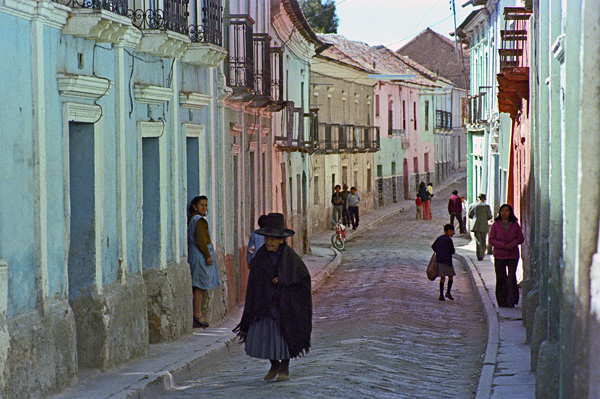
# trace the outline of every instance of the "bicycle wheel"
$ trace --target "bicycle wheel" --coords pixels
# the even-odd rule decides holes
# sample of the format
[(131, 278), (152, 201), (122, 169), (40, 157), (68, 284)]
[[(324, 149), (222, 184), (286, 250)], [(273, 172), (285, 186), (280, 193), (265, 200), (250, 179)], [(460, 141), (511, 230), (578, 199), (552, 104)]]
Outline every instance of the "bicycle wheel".
[(337, 234), (333, 234), (331, 238), (332, 243), (333, 247), (341, 251), (345, 249), (345, 243)]

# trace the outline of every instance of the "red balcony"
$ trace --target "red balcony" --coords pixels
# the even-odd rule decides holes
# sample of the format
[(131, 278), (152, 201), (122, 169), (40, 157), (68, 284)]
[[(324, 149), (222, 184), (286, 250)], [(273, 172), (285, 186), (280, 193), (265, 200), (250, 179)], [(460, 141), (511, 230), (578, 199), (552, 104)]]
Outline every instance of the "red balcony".
[(504, 8), (505, 29), (501, 31), (501, 48), (499, 49), (500, 65), (500, 72), (497, 76), (498, 84), (498, 104), (500, 112), (509, 113), (512, 119), (516, 119), (521, 112), (523, 99), (528, 99), (529, 95), (529, 67), (524, 56), (527, 44), (527, 24), (533, 11), (518, 7), (508, 7)]

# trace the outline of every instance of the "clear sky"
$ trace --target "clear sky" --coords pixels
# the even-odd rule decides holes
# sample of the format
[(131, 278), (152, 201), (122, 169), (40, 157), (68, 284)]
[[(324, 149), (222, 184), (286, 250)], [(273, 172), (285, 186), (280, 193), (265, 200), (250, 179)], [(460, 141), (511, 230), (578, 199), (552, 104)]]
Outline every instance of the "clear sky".
[[(449, 32), (454, 31), (454, 18), (450, 7), (451, 0), (336, 0), (336, 9), (339, 20), (338, 33), (352, 40), (365, 42), (371, 45), (384, 45), (393, 50), (397, 49), (404, 43), (428, 27), (445, 36), (450, 37)], [(457, 17), (456, 22), (457, 26), (466, 18), (473, 9), (473, 6), (461, 7), (466, 0), (455, 0)]]

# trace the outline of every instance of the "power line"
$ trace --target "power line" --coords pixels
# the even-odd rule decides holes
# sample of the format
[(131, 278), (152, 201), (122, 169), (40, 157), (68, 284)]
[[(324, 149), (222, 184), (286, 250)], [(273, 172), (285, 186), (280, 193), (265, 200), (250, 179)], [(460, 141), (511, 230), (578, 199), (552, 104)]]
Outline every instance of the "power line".
[(312, 16), (308, 19), (306, 20), (309, 22), (314, 18), (321, 15), (330, 10), (335, 8), (338, 5), (348, 0), (342, 0), (338, 2), (333, 4), (330, 6), (324, 9), (319, 13)]

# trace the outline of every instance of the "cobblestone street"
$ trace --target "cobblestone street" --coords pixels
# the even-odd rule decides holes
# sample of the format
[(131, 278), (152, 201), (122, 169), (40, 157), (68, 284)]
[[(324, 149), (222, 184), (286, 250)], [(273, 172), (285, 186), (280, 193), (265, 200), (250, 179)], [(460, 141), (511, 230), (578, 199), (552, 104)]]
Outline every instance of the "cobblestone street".
[[(446, 207), (451, 188), (436, 194), (432, 205), (433, 221), (414, 220), (414, 208), (410, 208), (348, 242), (341, 265), (314, 296), (314, 320), (312, 349), (308, 356), (292, 361), (290, 365), (291, 382), (265, 382), (262, 378), (268, 369), (268, 361), (249, 358), (237, 342), (230, 345), (228, 353), (212, 362), (204, 362), (197, 379), (180, 384), (163, 398), (234, 398), (238, 397), (253, 398), (280, 397), (318, 398), (474, 398), (486, 343), (485, 322), (478, 302), (460, 262), (455, 261), (456, 276), (453, 288), (454, 301), (439, 302), (438, 298), (439, 280), (431, 282), (425, 278), (425, 268), (431, 254), (430, 245), (437, 236), (443, 233), (442, 225), (448, 222)], [(467, 244), (466, 237), (456, 234), (455, 246)]]

